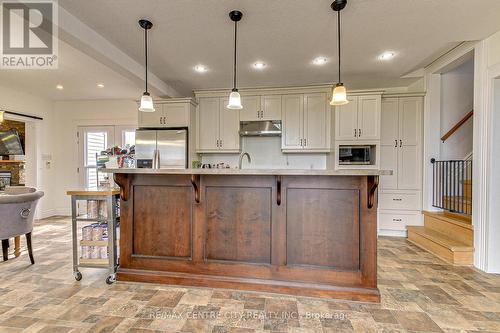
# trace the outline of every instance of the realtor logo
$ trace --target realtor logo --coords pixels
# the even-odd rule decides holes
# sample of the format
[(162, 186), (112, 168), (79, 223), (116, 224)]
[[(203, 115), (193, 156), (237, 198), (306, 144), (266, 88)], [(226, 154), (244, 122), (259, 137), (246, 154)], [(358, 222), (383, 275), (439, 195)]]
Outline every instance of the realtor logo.
[(57, 2), (49, 0), (34, 0), (14, 1), (1, 1), (1, 25), (2, 29), (1, 38), (1, 60), (0, 67), (4, 69), (56, 69), (58, 64), (57, 48), (58, 44), (57, 35)]

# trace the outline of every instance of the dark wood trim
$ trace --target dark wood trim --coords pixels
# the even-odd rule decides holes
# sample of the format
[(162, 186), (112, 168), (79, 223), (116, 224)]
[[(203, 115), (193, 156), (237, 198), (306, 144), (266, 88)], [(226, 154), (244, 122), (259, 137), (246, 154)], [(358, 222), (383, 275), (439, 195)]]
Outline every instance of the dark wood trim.
[(277, 205), (280, 206), (281, 204), (281, 187), (282, 177), (280, 176), (276, 176), (276, 184), (277, 192), (276, 190), (277, 201)]
[(200, 175), (191, 175), (191, 183), (193, 187), (194, 190), (195, 200), (196, 203), (200, 203), (200, 188), (199, 190)]
[(441, 141), (444, 142), (451, 136), (462, 126), (471, 118), (473, 117), (474, 111), (472, 110), (469, 112), (456, 124), (444, 135), (441, 137)]
[(131, 175), (127, 174), (117, 173), (115, 173), (113, 177), (116, 184), (120, 185), (121, 191), (120, 196), (121, 200), (126, 201), (124, 202), (128, 201), (130, 192), (130, 181)]
[(373, 208), (375, 199), (375, 194), (378, 187), (379, 180), (379, 176), (369, 176), (367, 177), (368, 185), (368, 208), (371, 209)]

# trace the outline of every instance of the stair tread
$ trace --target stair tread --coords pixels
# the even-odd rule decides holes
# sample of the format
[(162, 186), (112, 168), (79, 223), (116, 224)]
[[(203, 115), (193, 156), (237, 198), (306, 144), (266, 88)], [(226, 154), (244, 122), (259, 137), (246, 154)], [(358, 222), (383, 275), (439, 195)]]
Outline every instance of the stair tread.
[(455, 252), (462, 251), (472, 251), (475, 249), (471, 246), (469, 246), (459, 241), (450, 238), (443, 234), (436, 231), (431, 230), (425, 227), (419, 226), (407, 226), (408, 233), (413, 232), (434, 242), (450, 250)]
[(460, 226), (466, 228), (473, 230), (473, 226), (471, 222), (471, 220), (466, 220), (466, 216), (465, 218), (447, 216), (446, 213), (440, 212), (431, 212), (425, 211), (423, 212), (424, 216), (428, 216), (443, 220), (449, 223), (455, 224)]

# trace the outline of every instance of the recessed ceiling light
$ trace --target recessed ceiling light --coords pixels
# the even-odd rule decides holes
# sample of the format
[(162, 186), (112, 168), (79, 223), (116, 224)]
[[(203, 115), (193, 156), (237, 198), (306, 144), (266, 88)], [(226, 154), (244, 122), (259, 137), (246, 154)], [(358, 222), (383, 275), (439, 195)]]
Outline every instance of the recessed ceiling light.
[(253, 64), (253, 67), (256, 69), (264, 69), (266, 66), (266, 64), (262, 62), (257, 62)]
[(327, 63), (328, 61), (328, 59), (324, 57), (318, 57), (313, 60), (313, 64), (318, 65), (323, 65)]
[(97, 83), (97, 87), (102, 88), (104, 88), (104, 84), (102, 83)]
[(203, 73), (208, 71), (207, 67), (206, 67), (203, 65), (196, 65), (194, 68), (194, 70), (200, 73)]
[(379, 60), (389, 60), (395, 57), (395, 53), (391, 51), (387, 51), (383, 53), (379, 56)]
[(61, 90), (65, 89), (64, 88), (63, 85), (59, 85), (61, 84), (57, 85), (56, 84), (56, 89)]

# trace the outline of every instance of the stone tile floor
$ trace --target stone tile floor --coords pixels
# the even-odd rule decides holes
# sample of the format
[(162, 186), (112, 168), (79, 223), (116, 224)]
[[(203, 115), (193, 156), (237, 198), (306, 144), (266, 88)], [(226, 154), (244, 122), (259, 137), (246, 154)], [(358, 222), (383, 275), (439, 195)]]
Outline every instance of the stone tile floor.
[(25, 250), (19, 258), (0, 263), (0, 332), (43, 332), (47, 333), (70, 332), (209, 332), (217, 333), (286, 332), (500, 332), (500, 276), (483, 273), (471, 268), (453, 267), (399, 238), (379, 238), (379, 286), (382, 296), (381, 304), (346, 302), (234, 291), (119, 282), (111, 286), (105, 285), (106, 271), (94, 269), (82, 270), (84, 277), (79, 283), (73, 279), (71, 264), (71, 237), (69, 220), (65, 218), (38, 221), (34, 231), (35, 265), (31, 266)]

